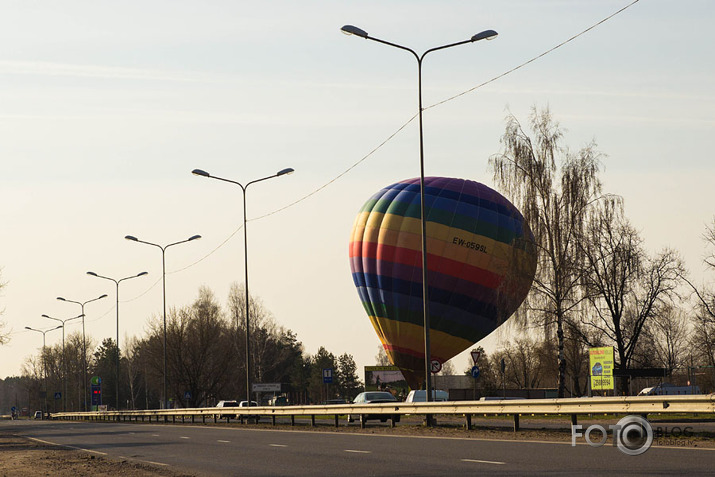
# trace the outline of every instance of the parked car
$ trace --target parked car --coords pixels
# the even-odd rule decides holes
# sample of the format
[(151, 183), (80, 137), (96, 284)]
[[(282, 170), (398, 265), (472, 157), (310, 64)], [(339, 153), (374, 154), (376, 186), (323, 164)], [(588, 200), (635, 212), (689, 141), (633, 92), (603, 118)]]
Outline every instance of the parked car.
[(330, 399), (322, 402), (322, 405), (336, 405), (347, 404), (347, 401), (344, 399)]
[[(239, 403), (239, 407), (254, 407), (258, 407), (258, 403), (255, 401), (250, 401), (250, 406), (249, 406), (248, 401), (242, 401)], [(239, 415), (238, 417), (239, 419), (248, 418), (255, 418), (255, 419), (257, 423), (260, 417), (259, 415)]]
[(642, 389), (638, 394), (639, 396), (662, 395), (683, 395), (702, 394), (698, 385), (691, 386), (677, 386), (667, 383), (662, 383), (655, 386)]
[[(222, 400), (217, 403), (216, 407), (219, 408), (236, 407), (240, 406), (236, 400)], [(228, 414), (224, 413), (220, 413), (215, 416), (220, 419), (223, 418), (236, 418), (236, 413)]]
[[(390, 403), (394, 403), (398, 402), (395, 396), (388, 392), (376, 391), (370, 391), (359, 393), (353, 401), (353, 404), (369, 404)], [(382, 422), (386, 422), (389, 418), (394, 422), (399, 422), (400, 418), (399, 414), (390, 415), (386, 414), (368, 414), (362, 416), (362, 421), (375, 420), (379, 420)], [(348, 414), (347, 419), (349, 423), (360, 419), (361, 415), (357, 414)]]
[[(426, 397), (427, 395), (426, 390), (412, 390), (408, 395), (405, 402), (426, 402)], [(449, 401), (449, 396), (448, 392), (441, 390), (432, 390), (432, 401), (434, 402)]]

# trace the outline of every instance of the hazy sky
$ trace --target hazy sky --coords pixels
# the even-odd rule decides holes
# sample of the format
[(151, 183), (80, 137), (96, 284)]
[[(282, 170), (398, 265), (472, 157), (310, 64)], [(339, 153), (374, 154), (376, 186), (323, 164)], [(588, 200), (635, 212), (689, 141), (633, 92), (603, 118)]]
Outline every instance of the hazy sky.
[[(161, 252), (156, 248), (126, 241), (125, 234), (164, 245), (201, 233), (203, 239), (167, 250), (167, 300), (170, 307), (189, 305), (204, 284), (225, 304), (230, 283), (243, 281), (243, 233), (235, 233), (242, 222), (241, 190), (236, 186), (190, 175), (194, 167), (244, 183), (293, 166), (295, 174), (256, 184), (248, 189), (248, 219), (267, 215), (316, 191), (358, 162), (406, 123), (417, 111), (416, 60), (403, 51), (340, 33), (342, 24), (355, 24), (373, 36), (422, 50), (465, 39), (486, 28), (499, 31), (499, 38), (429, 54), (423, 68), (423, 98), (426, 106), (467, 91), (537, 56), (628, 5), (630, 0), (572, 1), (282, 1), (97, 1), (35, 2), (9, 0), (0, 9), (0, 268), (7, 284), (0, 299), (12, 341), (0, 349), (0, 377), (19, 374), (23, 361), (41, 347), (41, 336), (23, 327), (48, 328), (56, 324), (40, 315), (68, 318), (79, 313), (79, 306), (56, 301), (57, 295), (81, 302), (108, 293), (110, 298), (87, 305), (86, 331), (96, 341), (115, 336), (114, 283), (85, 275), (89, 270), (118, 279), (145, 271), (150, 275), (120, 284), (120, 335), (143, 335), (148, 319), (161, 314)], [(499, 150), (507, 107), (525, 123), (531, 106), (547, 106), (567, 130), (566, 143), (575, 150), (594, 139), (604, 154), (604, 191), (624, 196), (627, 213), (652, 252), (670, 246), (681, 252), (695, 280), (704, 280), (702, 234), (715, 213), (715, 167), (711, 152), (715, 150), (715, 3), (709, 0), (643, 0), (568, 44), (505, 77), (425, 112), (426, 174), (468, 178), (493, 186), (487, 158)], [(419, 174), (417, 122), (413, 121), (367, 159), (310, 197), (271, 216), (248, 222), (250, 287), (283, 326), (295, 331), (311, 355), (323, 345), (336, 354), (351, 353), (360, 367), (372, 364), (379, 342), (360, 303), (350, 273), (347, 248), (353, 220), (365, 200), (382, 187)], [(61, 331), (48, 334), (48, 346), (61, 341)], [(454, 360), (459, 372), (468, 364), (464, 354)], [(67, 334), (82, 330), (78, 322), (67, 325)]]

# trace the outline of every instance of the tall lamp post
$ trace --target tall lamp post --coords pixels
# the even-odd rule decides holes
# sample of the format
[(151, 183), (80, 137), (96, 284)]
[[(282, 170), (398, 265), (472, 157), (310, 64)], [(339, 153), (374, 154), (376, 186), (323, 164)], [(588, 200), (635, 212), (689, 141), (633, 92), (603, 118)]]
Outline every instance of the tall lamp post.
[(63, 392), (63, 411), (66, 411), (66, 397), (67, 393), (66, 370), (65, 342), (65, 323), (72, 320), (77, 319), (82, 317), (84, 315), (80, 315), (62, 320), (62, 319), (51, 317), (43, 313), (42, 317), (61, 322), (62, 334), (62, 372), (63, 376), (62, 378), (64, 391)]
[(119, 350), (119, 284), (123, 281), (143, 276), (149, 274), (146, 271), (127, 277), (122, 278), (118, 280), (108, 277), (99, 275), (93, 271), (88, 271), (87, 274), (98, 278), (109, 280), (115, 283), (116, 287), (116, 352), (116, 365), (115, 369), (116, 389), (116, 409), (119, 410), (120, 403), (119, 398), (120, 357)]
[(241, 189), (243, 193), (243, 218), (244, 240), (244, 257), (245, 279), (245, 316), (246, 338), (246, 384), (247, 388), (246, 393), (248, 405), (251, 403), (251, 388), (250, 365), (250, 337), (249, 302), (248, 267), (248, 260), (247, 233), (246, 226), (247, 222), (246, 211), (246, 192), (248, 187), (252, 184), (277, 177), (290, 174), (294, 172), (294, 168), (285, 168), (272, 175), (251, 181), (244, 186), (240, 183), (235, 181), (211, 175), (207, 172), (199, 169), (195, 169), (191, 172), (195, 175), (214, 179), (238, 185)]
[(490, 40), (495, 38), (498, 34), (493, 30), (486, 30), (473, 36), (469, 39), (429, 49), (420, 55), (410, 48), (369, 36), (367, 32), (352, 25), (346, 25), (341, 28), (342, 32), (348, 35), (353, 35), (407, 51), (414, 56), (418, 64), (418, 84), (419, 128), (420, 168), (421, 237), (422, 241), (422, 268), (424, 332), (425, 360), (425, 380), (426, 398), (428, 402), (432, 400), (431, 389), (431, 358), (430, 335), (430, 323), (428, 293), (427, 239), (426, 232), (425, 200), (424, 185), (424, 162), (422, 104), (422, 63), (425, 56), (429, 53), (485, 39)]
[(63, 298), (64, 297), (57, 297), (57, 300), (63, 301), (65, 302), (79, 304), (81, 308), (82, 322), (82, 334), (83, 350), (82, 348), (83, 373), (82, 377), (83, 383), (83, 411), (87, 411), (87, 374), (86, 351), (86, 347), (84, 310), (84, 306), (88, 303), (107, 297), (108, 295), (104, 294), (96, 298), (82, 302), (75, 301)]
[(167, 342), (166, 319), (166, 284), (165, 279), (166, 275), (165, 264), (165, 253), (166, 249), (172, 246), (202, 238), (201, 235), (194, 235), (185, 240), (169, 244), (165, 246), (140, 240), (134, 236), (128, 235), (124, 239), (136, 242), (154, 246), (159, 248), (162, 253), (162, 277), (163, 299), (163, 385), (162, 408), (167, 408)]
[(46, 330), (42, 330), (36, 329), (26, 326), (25, 325), (25, 329), (41, 333), (43, 337), (42, 356), (43, 378), (44, 395), (43, 404), (43, 414), (42, 419), (45, 419), (47, 412), (47, 384), (46, 361), (46, 352), (45, 354), (46, 343), (45, 336), (47, 332), (59, 329), (63, 327), (61, 324), (57, 326)]

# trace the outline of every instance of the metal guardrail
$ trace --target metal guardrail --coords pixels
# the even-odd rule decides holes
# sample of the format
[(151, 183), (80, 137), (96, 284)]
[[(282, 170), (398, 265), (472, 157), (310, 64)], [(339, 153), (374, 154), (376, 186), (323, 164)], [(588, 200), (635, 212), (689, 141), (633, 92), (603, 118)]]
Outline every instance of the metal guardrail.
[(439, 415), (465, 416), (467, 429), (471, 429), (471, 416), (476, 415), (509, 415), (514, 417), (514, 429), (519, 430), (519, 415), (570, 415), (572, 423), (576, 424), (578, 414), (615, 414), (686, 413), (715, 414), (715, 393), (707, 395), (604, 397), (548, 399), (521, 399), (408, 403), (404, 402), (371, 404), (314, 405), (260, 407), (193, 408), (55, 413), (50, 416), (54, 419), (75, 420), (97, 420), (136, 421), (141, 420), (173, 422), (180, 418), (182, 423), (188, 417), (193, 423), (198, 416), (204, 424), (207, 418), (216, 421), (236, 419), (243, 421), (255, 416), (270, 417), (275, 426), (275, 417), (289, 416), (293, 425), (296, 417), (310, 417), (314, 426), (316, 416), (334, 416), (335, 426), (339, 426), (339, 417), (349, 414), (359, 420), (364, 428), (366, 415), (379, 415), (391, 421), (392, 425), (403, 415), (423, 415), (428, 416)]

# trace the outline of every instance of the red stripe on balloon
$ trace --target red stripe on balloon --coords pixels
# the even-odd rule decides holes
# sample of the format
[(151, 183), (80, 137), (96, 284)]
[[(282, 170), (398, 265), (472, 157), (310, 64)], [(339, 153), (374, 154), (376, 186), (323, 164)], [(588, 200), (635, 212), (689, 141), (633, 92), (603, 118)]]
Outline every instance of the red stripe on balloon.
[[(428, 270), (448, 275), (493, 289), (498, 287), (502, 280), (499, 275), (484, 269), (453, 260), (428, 253)], [(421, 266), (421, 251), (371, 242), (365, 243), (356, 241), (351, 243), (351, 257), (355, 259), (353, 252), (361, 251), (359, 258), (370, 258), (412, 266)], [(392, 260), (387, 260), (383, 257), (392, 257)], [(352, 244), (361, 244), (353, 248)]]

